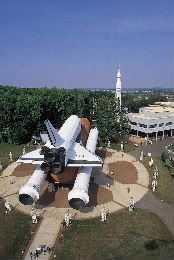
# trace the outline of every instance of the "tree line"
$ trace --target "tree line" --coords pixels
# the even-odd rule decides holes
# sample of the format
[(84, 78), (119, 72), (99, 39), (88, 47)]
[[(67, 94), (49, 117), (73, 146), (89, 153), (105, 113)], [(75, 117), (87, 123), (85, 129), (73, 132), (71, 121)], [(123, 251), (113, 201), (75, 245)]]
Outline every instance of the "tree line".
[[(81, 117), (86, 117), (90, 120), (95, 119), (99, 130), (99, 136), (101, 141), (104, 142), (109, 139), (113, 142), (117, 142), (119, 139), (119, 131), (120, 127), (116, 117), (116, 108), (114, 94), (110, 92), (79, 90), (75, 89), (71, 90), (52, 88), (20, 88), (9, 86), (0, 86), (0, 143), (14, 143), (19, 144), (29, 142), (33, 134), (38, 134), (44, 130), (44, 120), (49, 119), (56, 128), (60, 128), (63, 123), (70, 115), (75, 114)], [(138, 103), (128, 94), (123, 94), (123, 107), (124, 105), (133, 110), (137, 109), (142, 106), (150, 104), (156, 101), (162, 101), (162, 97), (158, 94), (157, 96), (142, 101)]]

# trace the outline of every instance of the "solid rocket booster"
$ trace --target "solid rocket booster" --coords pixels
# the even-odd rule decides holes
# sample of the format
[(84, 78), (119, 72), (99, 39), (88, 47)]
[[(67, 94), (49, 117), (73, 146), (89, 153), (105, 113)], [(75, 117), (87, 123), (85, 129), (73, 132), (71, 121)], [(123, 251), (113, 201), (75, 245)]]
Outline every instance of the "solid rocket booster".
[[(89, 185), (92, 169), (92, 167), (82, 167), (79, 171), (76, 178), (73, 189), (69, 192), (68, 197), (69, 203), (72, 208), (80, 210), (84, 208), (87, 203), (89, 202), (89, 198), (88, 191)], [(98, 136), (98, 132), (97, 128), (93, 128), (95, 129), (91, 129), (89, 135), (86, 146), (86, 149), (93, 153), (95, 153), (97, 142)]]
[(34, 172), (26, 184), (20, 189), (19, 194), (19, 200), (22, 204), (26, 205), (30, 205), (37, 201), (39, 198), (39, 196), (40, 186), (42, 182), (47, 177), (47, 173), (46, 175), (40, 168), (40, 165), (39, 165)]

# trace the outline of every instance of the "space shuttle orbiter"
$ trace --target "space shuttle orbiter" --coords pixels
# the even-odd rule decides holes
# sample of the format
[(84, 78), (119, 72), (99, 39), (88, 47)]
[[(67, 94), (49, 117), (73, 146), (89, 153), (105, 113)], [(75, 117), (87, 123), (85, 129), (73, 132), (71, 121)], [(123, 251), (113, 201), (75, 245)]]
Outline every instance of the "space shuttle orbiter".
[(81, 120), (75, 115), (71, 115), (65, 122), (58, 132), (52, 125), (49, 120), (44, 121), (49, 139), (49, 140), (42, 148), (28, 153), (20, 157), (16, 162), (24, 163), (28, 163), (39, 164), (27, 183), (20, 189), (19, 194), (19, 199), (21, 203), (26, 204), (31, 204), (39, 199), (39, 194), (40, 186), (41, 182), (49, 176), (53, 183), (54, 183), (57, 176), (58, 181), (55, 182), (59, 184), (60, 176), (64, 176), (64, 173), (68, 167), (78, 167), (79, 171), (77, 174), (73, 189), (69, 192), (68, 197), (69, 202), (72, 207), (78, 209), (83, 207), (89, 202), (88, 189), (92, 168), (93, 167), (102, 167), (102, 161), (95, 153), (96, 146), (98, 137), (98, 132), (97, 128), (91, 129), (88, 136), (87, 142), (85, 148), (81, 143), (81, 133), (82, 127)]

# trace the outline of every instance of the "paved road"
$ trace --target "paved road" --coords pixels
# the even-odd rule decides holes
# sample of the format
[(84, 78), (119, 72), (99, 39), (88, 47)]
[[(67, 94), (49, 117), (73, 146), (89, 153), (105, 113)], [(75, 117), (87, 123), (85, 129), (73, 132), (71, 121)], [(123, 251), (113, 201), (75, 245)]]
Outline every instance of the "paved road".
[(138, 159), (139, 159), (140, 155), (140, 153), (143, 149), (144, 155), (147, 155), (147, 153), (151, 153), (154, 157), (154, 155), (157, 156), (159, 155), (164, 151), (168, 152), (167, 151), (165, 148), (166, 146), (170, 144), (174, 144), (174, 138), (169, 137), (165, 137), (165, 139), (163, 140), (158, 140), (156, 143), (155, 139), (152, 144), (147, 144), (146, 146), (145, 142), (143, 145), (139, 144), (139, 146), (135, 148), (135, 150), (129, 153), (133, 156)]

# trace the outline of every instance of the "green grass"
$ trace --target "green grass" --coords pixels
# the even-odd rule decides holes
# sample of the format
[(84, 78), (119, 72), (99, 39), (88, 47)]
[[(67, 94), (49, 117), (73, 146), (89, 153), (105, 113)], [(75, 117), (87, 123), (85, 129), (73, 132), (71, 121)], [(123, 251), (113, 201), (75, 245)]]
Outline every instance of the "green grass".
[(173, 144), (167, 147), (169, 151), (174, 152), (174, 145)]
[(75, 259), (84, 260), (100, 260), (104, 259), (108, 260), (113, 259), (138, 259), (136, 260), (145, 259), (174, 259), (174, 245), (172, 241), (172, 237), (166, 227), (156, 215), (147, 211), (141, 209), (137, 209), (133, 212), (124, 209), (116, 213), (109, 215), (107, 221), (106, 225), (102, 223), (97, 219), (74, 221), (71, 227), (68, 228), (63, 231), (63, 238), (59, 240), (56, 249), (57, 259), (68, 260), (77, 260)]
[(164, 166), (164, 165), (161, 160), (160, 157), (153, 157), (154, 163), (152, 168), (151, 168), (148, 166), (149, 158), (145, 157), (147, 158), (144, 158), (143, 163), (147, 169), (150, 175), (150, 183), (149, 187), (151, 190), (151, 184), (153, 175), (154, 167), (156, 167), (157, 165), (159, 173), (157, 179), (158, 185), (156, 190), (153, 194), (159, 199), (164, 201), (164, 202), (174, 206), (174, 180), (171, 175), (168, 168)]
[[(128, 141), (124, 143), (124, 152), (127, 153), (128, 153), (134, 150), (135, 148), (134, 144), (129, 141)], [(109, 148), (119, 151), (121, 150), (121, 142), (120, 142), (116, 144), (111, 144), (111, 147)]]
[(5, 210), (4, 204), (0, 203), (0, 221), (1, 225), (0, 236), (0, 259), (5, 260), (17, 260), (21, 259), (22, 253), (22, 252), (26, 247), (30, 240), (32, 235), (32, 233), (36, 227), (32, 225), (31, 217), (20, 212), (14, 209), (9, 213), (8, 214), (4, 214)]
[[(11, 151), (13, 155), (13, 159), (14, 161), (17, 160), (18, 157), (22, 155), (22, 153), (24, 145), (7, 144), (0, 144), (0, 160), (2, 164), (4, 170), (11, 162), (9, 160), (9, 154)], [(26, 153), (31, 151), (37, 148), (37, 146), (29, 145), (30, 146), (25, 145), (26, 149)]]

